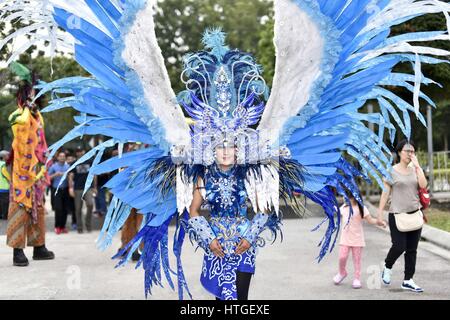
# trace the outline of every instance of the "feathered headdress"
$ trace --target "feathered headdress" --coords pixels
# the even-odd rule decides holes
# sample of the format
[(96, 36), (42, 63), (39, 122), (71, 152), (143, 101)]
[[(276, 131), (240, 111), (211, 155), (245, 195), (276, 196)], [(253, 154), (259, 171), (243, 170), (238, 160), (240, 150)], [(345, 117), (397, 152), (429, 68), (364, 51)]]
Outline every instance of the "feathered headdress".
[(17, 62), (12, 62), (9, 67), (10, 71), (18, 77), (21, 81), (18, 86), (18, 89), (16, 94), (17, 104), (20, 108), (28, 104), (27, 103), (31, 101), (33, 94), (33, 88), (36, 83), (36, 75), (32, 71), (22, 64)]
[(262, 69), (256, 62), (252, 55), (238, 50), (231, 50), (225, 44), (226, 34), (219, 28), (216, 29), (207, 29), (204, 34), (202, 42), (206, 50), (184, 56), (184, 70), (181, 77), (187, 89), (178, 95), (178, 101), (195, 122), (191, 127), (192, 149), (188, 151), (185, 161), (209, 165), (214, 162), (214, 147), (226, 141), (232, 145), (236, 145), (238, 149), (238, 163), (244, 164), (257, 161), (257, 148), (259, 144), (257, 131), (251, 127), (258, 122), (264, 110), (265, 102), (269, 91), (264, 80), (261, 75)]
[(31, 86), (33, 83), (32, 76), (32, 72), (25, 66), (19, 63), (14, 61), (9, 66), (10, 71), (18, 77), (21, 81), (25, 81), (29, 83)]

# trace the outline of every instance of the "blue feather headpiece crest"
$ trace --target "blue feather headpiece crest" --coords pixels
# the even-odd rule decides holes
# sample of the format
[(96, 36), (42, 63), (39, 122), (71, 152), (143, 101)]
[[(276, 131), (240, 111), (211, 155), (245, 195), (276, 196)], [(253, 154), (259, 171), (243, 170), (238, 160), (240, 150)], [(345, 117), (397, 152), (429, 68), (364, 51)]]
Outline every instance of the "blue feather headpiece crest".
[(256, 146), (255, 141), (258, 137), (257, 131), (250, 127), (257, 124), (264, 110), (265, 104), (269, 91), (264, 80), (261, 75), (262, 69), (256, 62), (252, 55), (238, 50), (231, 50), (225, 44), (226, 34), (219, 28), (206, 30), (203, 36), (202, 42), (206, 50), (189, 54), (184, 57), (184, 68), (181, 77), (187, 89), (178, 95), (178, 101), (195, 122), (192, 128), (193, 151), (198, 154), (195, 161), (209, 164), (213, 161), (212, 156), (214, 147), (225, 140), (234, 142), (239, 149), (238, 161), (246, 163), (250, 162), (249, 150), (251, 145)]

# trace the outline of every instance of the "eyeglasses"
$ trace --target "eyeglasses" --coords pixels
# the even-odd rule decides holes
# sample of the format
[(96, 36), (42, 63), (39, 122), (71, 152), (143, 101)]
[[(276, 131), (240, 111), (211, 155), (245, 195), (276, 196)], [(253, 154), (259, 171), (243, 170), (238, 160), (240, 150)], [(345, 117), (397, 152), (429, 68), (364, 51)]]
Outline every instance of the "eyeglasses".
[(404, 152), (408, 154), (415, 154), (415, 151), (413, 150), (401, 150)]

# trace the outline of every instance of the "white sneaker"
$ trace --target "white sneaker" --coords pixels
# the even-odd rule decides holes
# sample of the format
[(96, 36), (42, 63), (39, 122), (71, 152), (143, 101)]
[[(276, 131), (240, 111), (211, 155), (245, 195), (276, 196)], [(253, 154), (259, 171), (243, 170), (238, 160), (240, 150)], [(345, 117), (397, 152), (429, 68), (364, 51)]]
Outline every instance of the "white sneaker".
[(392, 269), (390, 269), (385, 266), (384, 267), (382, 274), (382, 280), (385, 285), (390, 285), (391, 281)]
[(354, 289), (358, 289), (362, 288), (362, 285), (360, 280), (358, 279), (354, 279), (352, 285), (352, 286)]
[(409, 290), (415, 292), (420, 293), (424, 291), (421, 287), (417, 286), (413, 280), (414, 279), (409, 279), (411, 280), (403, 281), (401, 288), (405, 290)]
[(339, 272), (338, 275), (337, 273), (333, 279), (333, 281), (335, 285), (339, 285), (347, 276), (347, 272), (345, 275), (341, 275)]

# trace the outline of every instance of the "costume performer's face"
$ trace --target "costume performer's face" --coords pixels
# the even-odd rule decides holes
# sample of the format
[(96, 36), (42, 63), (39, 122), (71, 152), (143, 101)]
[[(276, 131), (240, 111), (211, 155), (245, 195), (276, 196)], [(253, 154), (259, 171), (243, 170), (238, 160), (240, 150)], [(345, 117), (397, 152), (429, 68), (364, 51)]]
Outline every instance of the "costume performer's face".
[(215, 152), (216, 160), (219, 165), (228, 166), (234, 165), (236, 161), (236, 149), (234, 145), (225, 142), (225, 143), (219, 145), (215, 148)]

